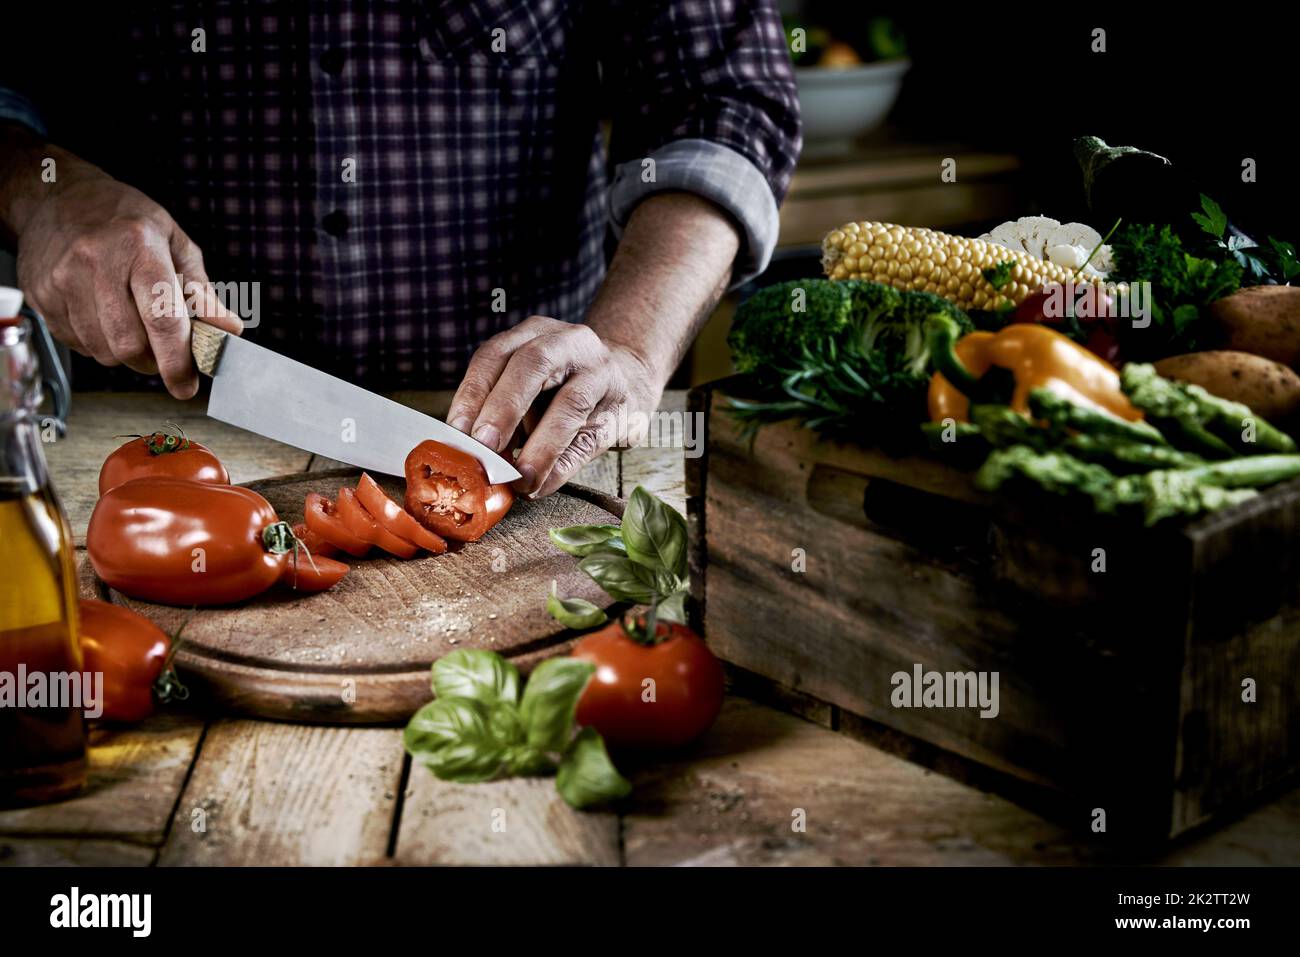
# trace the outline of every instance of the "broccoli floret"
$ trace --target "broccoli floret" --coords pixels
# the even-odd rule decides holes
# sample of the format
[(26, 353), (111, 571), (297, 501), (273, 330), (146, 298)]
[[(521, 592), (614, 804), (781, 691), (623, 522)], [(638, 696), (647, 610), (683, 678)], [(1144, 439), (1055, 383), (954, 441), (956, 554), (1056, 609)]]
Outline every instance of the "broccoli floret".
[(930, 355), (924, 321), (934, 313), (952, 317), (962, 335), (974, 326), (963, 311), (940, 296), (918, 291), (901, 292), (888, 285), (869, 281), (838, 281), (799, 278), (762, 289), (738, 308), (729, 337), (735, 367), (742, 372), (770, 369), (784, 370), (796, 365), (806, 349), (816, 353), (829, 339), (867, 355), (878, 355), (888, 369), (917, 376), (925, 375), (930, 369)]
[(930, 351), (926, 327), (926, 320), (935, 313), (949, 316), (958, 324), (960, 335), (973, 330), (973, 325), (964, 312), (948, 301), (934, 294), (918, 291), (899, 292), (883, 284), (862, 281), (855, 283), (861, 290), (857, 295), (872, 296), (871, 302), (876, 306), (873, 317), (864, 322), (862, 329), (862, 349), (867, 352), (889, 351), (891, 364), (914, 375), (924, 375), (930, 368)]
[(743, 372), (769, 368), (787, 368), (802, 354), (804, 344), (838, 336), (849, 325), (851, 318), (851, 294), (847, 284), (824, 279), (808, 278), (789, 281), (761, 289), (738, 307), (728, 339), (736, 369)]

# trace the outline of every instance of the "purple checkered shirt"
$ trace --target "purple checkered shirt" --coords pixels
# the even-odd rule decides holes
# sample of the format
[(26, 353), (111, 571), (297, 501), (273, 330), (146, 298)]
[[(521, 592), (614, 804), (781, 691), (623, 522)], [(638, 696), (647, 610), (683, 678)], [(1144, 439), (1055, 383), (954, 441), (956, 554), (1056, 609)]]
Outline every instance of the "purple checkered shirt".
[[(372, 388), (454, 386), (478, 343), (534, 313), (580, 321), (603, 277), (608, 237), (616, 236), (636, 203), (655, 190), (687, 190), (709, 197), (732, 215), (745, 239), (733, 279), (742, 281), (764, 268), (777, 238), (776, 214), (800, 147), (797, 96), (779, 19), (770, 0), (408, 0), (296, 3), (211, 0), (114, 5), (112, 22), (120, 33), (102, 43), (118, 64), (126, 62), (135, 91), (122, 111), (145, 111), (151, 156), (146, 167), (115, 171), (165, 206), (201, 248), (214, 281), (260, 283), (259, 322), (246, 336)], [(0, 91), (0, 116), (23, 119), (19, 91)], [(604, 116), (611, 120), (608, 149), (601, 129)]]

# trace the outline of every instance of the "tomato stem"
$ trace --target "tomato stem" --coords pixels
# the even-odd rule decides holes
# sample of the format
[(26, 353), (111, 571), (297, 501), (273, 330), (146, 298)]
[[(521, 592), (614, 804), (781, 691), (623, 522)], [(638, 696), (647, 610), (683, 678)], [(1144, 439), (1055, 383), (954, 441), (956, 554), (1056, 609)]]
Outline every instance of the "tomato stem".
[(147, 435), (133, 434), (117, 434), (113, 438), (131, 438), (140, 439), (145, 442), (147, 448), (151, 455), (158, 455), (185, 450), (190, 447), (191, 443), (181, 426), (174, 422), (166, 422), (165, 425), (174, 431), (170, 432), (157, 430)]
[(278, 521), (265, 527), (262, 532), (262, 538), (263, 546), (273, 554), (283, 554), (293, 549), (298, 541), (289, 524), (283, 521)]
[(193, 618), (197, 608), (192, 608), (190, 614), (184, 619), (171, 638), (171, 646), (164, 662), (162, 670), (153, 684), (153, 691), (160, 703), (186, 700), (189, 696), (189, 690), (181, 681), (174, 668), (174, 659), (184, 642), (182, 636), (183, 631)]

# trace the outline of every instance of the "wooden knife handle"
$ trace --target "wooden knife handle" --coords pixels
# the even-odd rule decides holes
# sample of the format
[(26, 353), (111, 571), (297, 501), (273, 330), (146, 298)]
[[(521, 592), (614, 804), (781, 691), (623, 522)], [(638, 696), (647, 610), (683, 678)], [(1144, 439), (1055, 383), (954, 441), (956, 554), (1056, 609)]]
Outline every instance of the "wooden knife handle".
[(192, 320), (191, 350), (197, 367), (201, 372), (213, 377), (228, 333), (200, 320)]

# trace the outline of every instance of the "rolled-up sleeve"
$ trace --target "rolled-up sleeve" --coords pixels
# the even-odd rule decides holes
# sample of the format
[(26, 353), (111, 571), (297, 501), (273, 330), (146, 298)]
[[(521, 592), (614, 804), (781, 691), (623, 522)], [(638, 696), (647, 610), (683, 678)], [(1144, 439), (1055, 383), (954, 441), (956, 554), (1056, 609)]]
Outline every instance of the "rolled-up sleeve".
[(737, 284), (764, 270), (776, 244), (779, 227), (777, 208), (788, 188), (801, 145), (797, 91), (780, 18), (770, 0), (625, 0), (611, 3), (616, 35), (612, 54), (603, 61), (607, 91), (613, 97), (611, 152), (616, 171), (610, 197), (611, 222), (619, 233), (639, 201), (657, 192), (682, 190), (702, 195), (726, 211), (737, 222), (744, 241), (732, 275)]
[(40, 112), (28, 98), (12, 89), (0, 85), (0, 121), (7, 121), (22, 124), (42, 136), (47, 136), (48, 132)]

